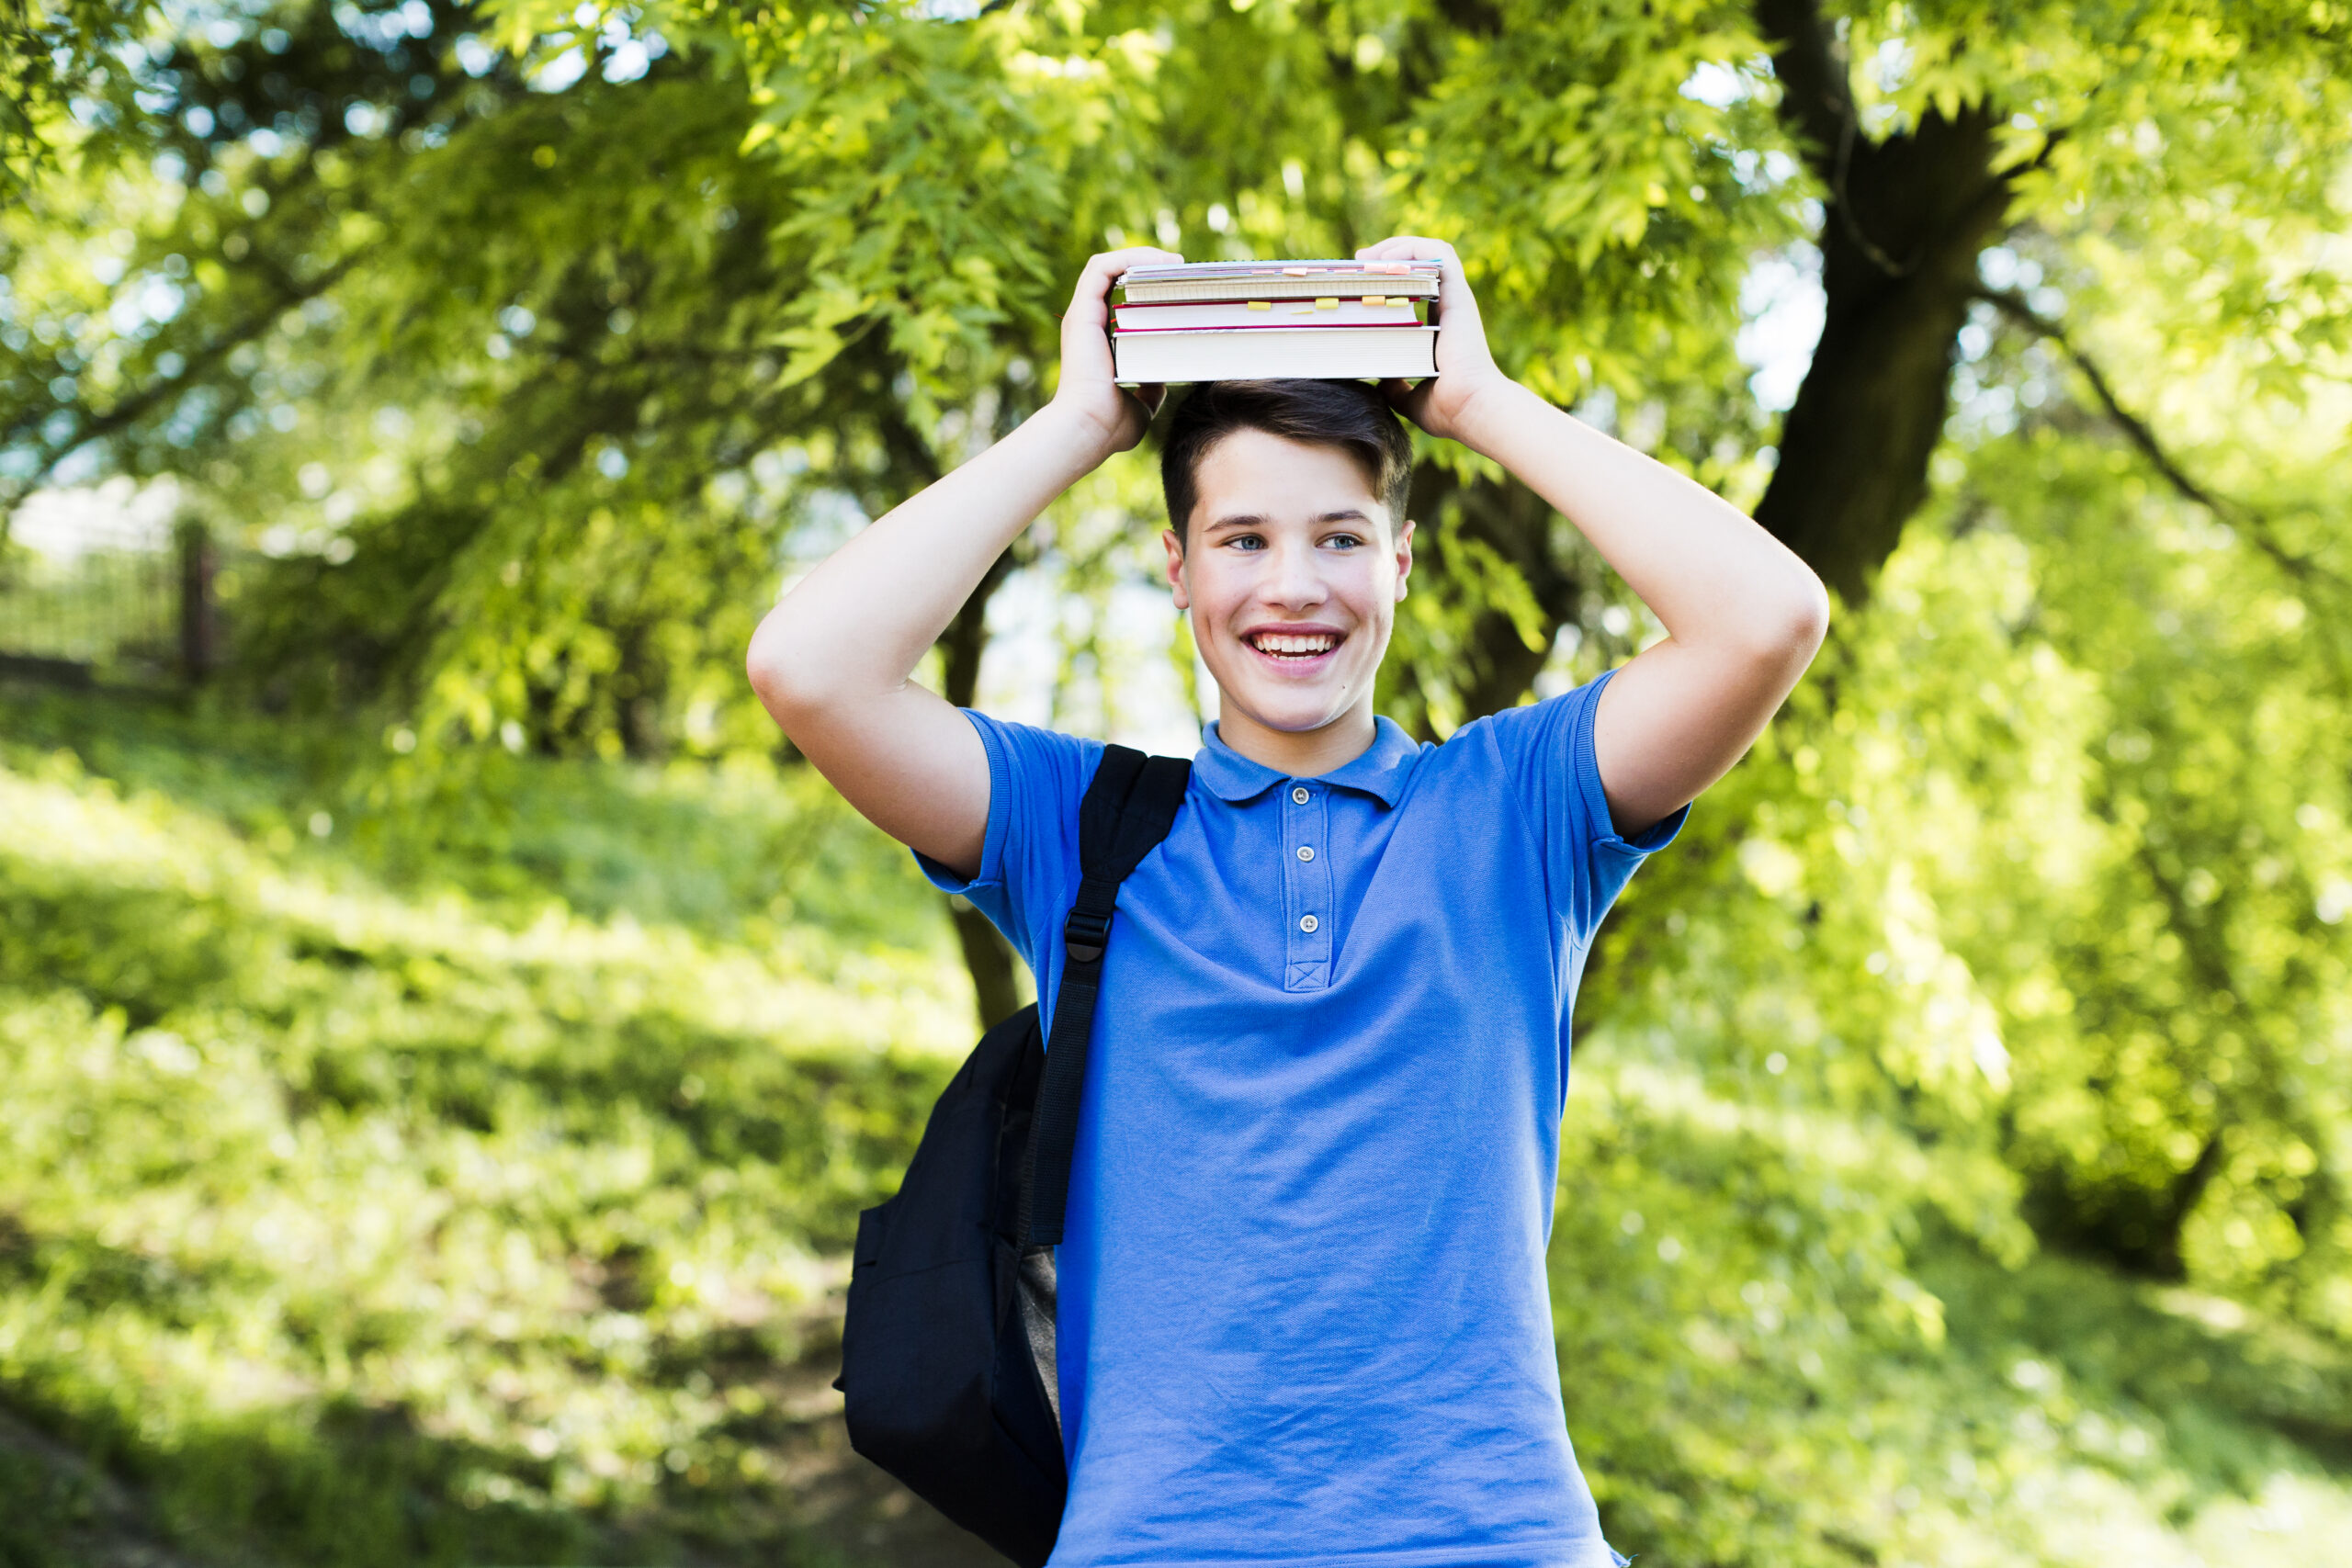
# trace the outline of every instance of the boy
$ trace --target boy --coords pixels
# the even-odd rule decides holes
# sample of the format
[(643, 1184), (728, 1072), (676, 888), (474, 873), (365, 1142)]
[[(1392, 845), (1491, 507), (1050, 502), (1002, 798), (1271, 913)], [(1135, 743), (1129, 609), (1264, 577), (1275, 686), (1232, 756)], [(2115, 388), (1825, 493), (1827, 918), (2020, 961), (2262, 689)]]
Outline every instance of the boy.
[[(1272, 381), (1199, 387), (1174, 415), (1164, 452), (1167, 576), (1220, 694), (1175, 828), (1119, 893), (1057, 1261), (1059, 1402), (1071, 1482), (1055, 1565), (1572, 1568), (1615, 1563), (1566, 1435), (1544, 1271), (1574, 990), (1599, 919), (1642, 857), (1673, 838), (1691, 799), (1741, 756), (1804, 671), (1825, 632), (1827, 598), (1812, 572), (1755, 524), (1702, 488), (1569, 418), (1498, 371), (1458, 260), (1444, 243), (1402, 235), (1357, 253), (1363, 261), (1442, 260), (1439, 376), (1418, 386)], [(789, 738), (856, 807), (989, 915), (1031, 963), (1050, 1004), (1078, 876), (1076, 808), (1102, 753), (1099, 744), (956, 711), (907, 677), (999, 553), (1062, 489), (1140, 437), (1156, 404), (1117, 388), (1104, 333), (1109, 285), (1124, 268), (1182, 259), (1144, 247), (1093, 257), (1066, 315), (1056, 398), (1004, 440), (854, 536), (782, 601), (753, 637), (751, 679)], [(1413, 523), (1400, 515), (1410, 447), (1389, 403), (1426, 430), (1493, 457), (1574, 522), (1658, 616), (1668, 637), (1585, 688), (1466, 725), (1442, 746), (1418, 746), (1372, 708), (1374, 680), (1411, 571)]]

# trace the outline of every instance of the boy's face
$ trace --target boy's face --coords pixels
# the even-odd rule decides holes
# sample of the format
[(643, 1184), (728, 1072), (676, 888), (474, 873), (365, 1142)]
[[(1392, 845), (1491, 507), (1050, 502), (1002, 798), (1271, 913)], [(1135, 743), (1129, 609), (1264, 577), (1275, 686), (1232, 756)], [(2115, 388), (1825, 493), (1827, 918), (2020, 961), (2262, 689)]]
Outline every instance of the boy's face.
[(1188, 544), (1167, 533), (1168, 574), (1178, 610), (1191, 610), (1195, 641), (1221, 692), (1223, 726), (1230, 741), (1238, 720), (1293, 735), (1324, 728), (1369, 701), (1411, 566), (1409, 520), (1397, 530), (1356, 463), (1338, 448), (1302, 444), (1245, 427), (1220, 438), (1199, 461)]

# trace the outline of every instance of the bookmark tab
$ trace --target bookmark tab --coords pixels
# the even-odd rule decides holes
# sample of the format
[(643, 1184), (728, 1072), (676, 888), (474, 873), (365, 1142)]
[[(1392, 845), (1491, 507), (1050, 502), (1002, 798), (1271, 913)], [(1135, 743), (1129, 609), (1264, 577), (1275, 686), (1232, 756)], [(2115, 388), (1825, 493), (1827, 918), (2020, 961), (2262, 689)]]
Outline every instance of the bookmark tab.
[(1340, 302), (1336, 297), (1317, 298), (1315, 302), (1317, 310), (1332, 310), (1337, 308)]

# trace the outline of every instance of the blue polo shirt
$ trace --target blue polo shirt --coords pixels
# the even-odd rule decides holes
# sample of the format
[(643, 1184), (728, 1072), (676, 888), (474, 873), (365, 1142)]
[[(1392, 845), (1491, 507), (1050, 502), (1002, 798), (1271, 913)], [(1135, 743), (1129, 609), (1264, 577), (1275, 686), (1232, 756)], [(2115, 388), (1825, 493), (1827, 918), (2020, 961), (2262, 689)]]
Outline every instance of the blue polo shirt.
[[(1630, 841), (1613, 832), (1594, 758), (1591, 718), (1606, 676), (1569, 694), (1466, 724), (1442, 745), (1419, 745), (1385, 718), (1369, 751), (1322, 777), (1291, 778), (1227, 749), (1211, 726), (1170, 835), (1123, 885), (1108, 947), (1057, 1270), (1060, 1407), (1072, 1478), (1055, 1567), (1585, 1568), (1613, 1563), (1565, 1427), (1544, 1267), (1568, 1066), (1570, 1007), (1595, 929), (1642, 857), (1672, 839), (1688, 807)], [(1076, 818), (1102, 744), (970, 713), (990, 766), (990, 804), (979, 874), (964, 884), (926, 861), (933, 880), (980, 907), (1028, 962), (1051, 999), (1064, 962), (1059, 932), (1080, 881)]]

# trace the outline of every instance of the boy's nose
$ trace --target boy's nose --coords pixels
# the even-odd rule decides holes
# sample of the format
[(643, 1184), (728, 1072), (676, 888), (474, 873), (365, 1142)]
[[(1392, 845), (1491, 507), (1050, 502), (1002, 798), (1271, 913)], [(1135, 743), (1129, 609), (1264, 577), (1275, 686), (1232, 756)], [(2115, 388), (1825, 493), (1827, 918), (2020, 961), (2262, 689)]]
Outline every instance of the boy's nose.
[(1290, 608), (1318, 604), (1328, 598), (1328, 590), (1313, 549), (1277, 548), (1261, 587), (1261, 598)]

